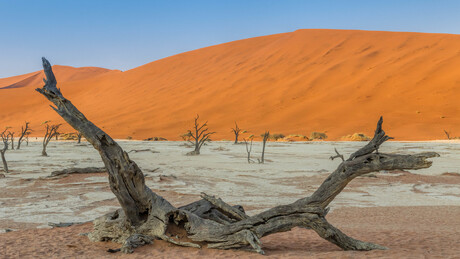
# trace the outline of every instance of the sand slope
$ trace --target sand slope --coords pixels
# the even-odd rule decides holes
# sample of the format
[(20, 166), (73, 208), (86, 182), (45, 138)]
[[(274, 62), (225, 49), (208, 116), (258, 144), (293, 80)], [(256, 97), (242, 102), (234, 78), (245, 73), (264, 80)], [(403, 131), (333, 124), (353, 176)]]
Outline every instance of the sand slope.
[[(177, 139), (191, 125), (194, 115), (198, 113), (209, 122), (211, 129), (218, 132), (214, 139), (231, 139), (233, 122), (238, 120), (240, 127), (258, 135), (266, 129), (279, 133), (308, 135), (313, 131), (325, 131), (331, 139), (339, 139), (343, 136), (359, 132), (371, 135), (379, 115), (384, 115), (387, 129), (399, 140), (445, 139), (443, 128), (455, 135), (460, 135), (460, 119), (457, 101), (460, 96), (460, 35), (339, 30), (299, 30), (294, 32), (247, 39), (209, 47), (165, 58), (125, 72), (113, 71), (79, 80), (68, 81), (57, 73), (58, 85), (66, 96), (94, 122), (102, 127), (114, 137), (123, 138), (130, 136), (139, 139), (155, 136)], [(28, 80), (33, 81), (18, 88), (0, 89), (0, 127), (6, 125), (17, 127), (25, 120), (30, 120), (37, 134), (41, 133), (39, 123), (45, 120), (61, 121), (48, 106), (47, 101), (32, 89), (36, 87), (34, 74), (12, 78), (0, 79), (0, 86)], [(71, 131), (69, 126), (62, 131)]]

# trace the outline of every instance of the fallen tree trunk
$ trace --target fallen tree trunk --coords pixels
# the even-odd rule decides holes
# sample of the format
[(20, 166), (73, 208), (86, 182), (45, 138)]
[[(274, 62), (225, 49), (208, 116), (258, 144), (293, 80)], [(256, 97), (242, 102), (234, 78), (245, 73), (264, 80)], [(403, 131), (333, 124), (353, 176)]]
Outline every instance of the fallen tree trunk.
[(352, 179), (363, 174), (384, 170), (402, 170), (428, 168), (433, 163), (426, 159), (439, 155), (433, 152), (410, 155), (384, 154), (377, 152), (380, 145), (389, 138), (382, 129), (382, 117), (378, 123), (374, 137), (367, 145), (351, 155), (349, 159), (342, 162), (311, 196), (300, 199), (293, 203), (272, 208), (253, 216), (247, 216), (241, 206), (230, 206), (220, 199), (203, 194), (204, 199), (179, 208), (175, 207), (162, 197), (158, 195), (145, 185), (144, 176), (135, 162), (131, 161), (127, 153), (108, 135), (89, 121), (85, 117), (70, 101), (63, 97), (56, 85), (56, 81), (49, 62), (43, 58), (43, 66), (47, 79), (43, 88), (35, 89), (57, 106), (52, 108), (73, 127), (80, 132), (99, 152), (108, 172), (110, 187), (121, 205), (121, 209), (94, 220), (94, 230), (88, 235), (91, 241), (112, 241), (122, 243), (121, 252), (132, 252), (134, 247), (152, 242), (154, 238), (162, 239), (177, 245), (196, 247), (206, 245), (210, 248), (231, 249), (250, 247), (255, 251), (263, 254), (260, 238), (273, 233), (287, 231), (297, 226), (313, 229), (323, 238), (346, 250), (361, 250), (384, 249), (386, 247), (352, 239), (326, 221), (329, 203), (341, 192)]
[(95, 173), (106, 172), (106, 168), (104, 167), (88, 167), (84, 168), (69, 168), (52, 172), (49, 177), (64, 176), (66, 176), (70, 174), (76, 174)]

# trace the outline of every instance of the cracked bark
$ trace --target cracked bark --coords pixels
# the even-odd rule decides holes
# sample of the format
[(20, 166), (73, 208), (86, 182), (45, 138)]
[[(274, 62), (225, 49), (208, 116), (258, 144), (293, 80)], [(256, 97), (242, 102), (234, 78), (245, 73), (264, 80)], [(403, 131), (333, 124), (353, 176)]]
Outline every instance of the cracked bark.
[(355, 177), (368, 173), (383, 170), (400, 170), (428, 168), (433, 163), (426, 158), (438, 156), (435, 152), (405, 155), (377, 153), (379, 146), (389, 138), (382, 129), (382, 119), (379, 120), (374, 137), (368, 144), (351, 155), (349, 159), (342, 162), (338, 167), (320, 186), (311, 196), (299, 199), (293, 203), (272, 208), (253, 216), (247, 216), (241, 206), (230, 206), (220, 199), (203, 194), (203, 199), (182, 207), (177, 208), (146, 186), (143, 173), (139, 168), (113, 139), (87, 119), (70, 101), (65, 98), (56, 86), (56, 81), (49, 62), (43, 58), (43, 66), (47, 78), (44, 87), (36, 89), (56, 106), (50, 106), (74, 128), (80, 132), (99, 153), (107, 169), (111, 189), (121, 205), (121, 209), (94, 220), (94, 230), (88, 235), (91, 241), (113, 241), (123, 244), (122, 252), (132, 252), (134, 247), (147, 243), (157, 238), (182, 246), (200, 247), (206, 245), (210, 248), (227, 249), (250, 248), (259, 253), (264, 254), (260, 238), (273, 233), (288, 231), (296, 226), (309, 228), (315, 231), (323, 238), (346, 250), (362, 250), (385, 249), (385, 247), (351, 238), (327, 222), (326, 217), (330, 203), (346, 186)]

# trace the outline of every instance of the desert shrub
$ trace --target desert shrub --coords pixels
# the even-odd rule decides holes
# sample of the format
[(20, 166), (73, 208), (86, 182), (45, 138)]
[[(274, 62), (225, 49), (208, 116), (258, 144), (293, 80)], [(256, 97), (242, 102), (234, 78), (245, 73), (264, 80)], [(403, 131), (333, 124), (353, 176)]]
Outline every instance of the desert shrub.
[(191, 138), (192, 134), (189, 132), (182, 134), (179, 136), (185, 141), (189, 141)]
[(62, 140), (78, 140), (78, 136), (77, 133), (63, 133), (59, 135), (59, 139)]
[(151, 137), (149, 138), (143, 140), (145, 141), (167, 141), (167, 139), (162, 137)]
[(277, 140), (285, 138), (285, 135), (281, 133), (274, 133), (276, 134), (271, 134), (270, 137), (270, 139), (277, 141)]
[(310, 140), (309, 139), (307, 136), (299, 134), (292, 134), (287, 136), (289, 137), (287, 138), (297, 138), (306, 140)]
[(132, 136), (127, 136), (126, 140), (127, 139), (128, 140), (132, 140), (133, 139)]
[(313, 140), (322, 140), (327, 139), (327, 137), (326, 133), (318, 132), (312, 132), (310, 136), (310, 139)]
[(349, 135), (342, 137), (342, 140), (355, 141), (368, 141), (372, 139), (368, 136), (362, 133), (355, 133), (351, 135)]

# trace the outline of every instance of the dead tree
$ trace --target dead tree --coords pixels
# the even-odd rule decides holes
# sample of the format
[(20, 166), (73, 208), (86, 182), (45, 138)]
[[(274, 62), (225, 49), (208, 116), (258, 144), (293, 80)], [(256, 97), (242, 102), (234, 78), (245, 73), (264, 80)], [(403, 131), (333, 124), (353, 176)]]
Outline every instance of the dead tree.
[(82, 135), (79, 131), (77, 134), (77, 144), (80, 144), (81, 142)]
[(25, 136), (27, 140), (27, 135), (30, 134), (31, 130), (29, 127), (29, 122), (25, 122), (25, 126), (21, 126), (21, 131), (20, 136), (18, 140), (17, 148), (19, 151), (21, 143), (24, 141), (24, 138)]
[(6, 133), (8, 126), (4, 131), (0, 133), (0, 135), (1, 139), (2, 137), (3, 147), (0, 151), (1, 159), (2, 159), (3, 167), (5, 173), (9, 173), (9, 171), (7, 163), (5, 156), (5, 154), (8, 148), (9, 142), (9, 134)]
[(8, 135), (11, 142), (11, 148), (12, 150), (16, 149), (14, 147), (14, 134), (15, 132), (8, 131), (7, 135)]
[(59, 134), (57, 131), (61, 125), (62, 124), (49, 125), (47, 121), (45, 124), (46, 126), (46, 130), (45, 135), (43, 139), (43, 143), (42, 156), (48, 156), (47, 151), (46, 153), (46, 148), (51, 139)]
[(353, 239), (329, 223), (326, 219), (329, 205), (351, 180), (362, 175), (383, 170), (403, 170), (429, 168), (433, 162), (426, 160), (439, 155), (433, 151), (411, 155), (378, 153), (374, 152), (389, 138), (382, 129), (382, 119), (379, 120), (373, 139), (365, 146), (361, 148), (340, 164), (325, 180), (311, 196), (302, 198), (290, 204), (277, 206), (253, 216), (247, 216), (241, 206), (230, 206), (222, 200), (203, 194), (203, 199), (181, 207), (177, 208), (146, 186), (143, 173), (137, 165), (110, 136), (92, 123), (68, 100), (62, 94), (56, 86), (56, 81), (49, 62), (43, 58), (44, 70), (47, 78), (43, 87), (35, 89), (54, 104), (53, 109), (67, 122), (85, 137), (99, 153), (109, 174), (109, 183), (122, 208), (97, 219), (93, 222), (94, 229), (88, 236), (91, 241), (113, 241), (123, 244), (120, 251), (130, 253), (135, 247), (161, 239), (179, 245), (199, 248), (204, 245), (209, 248), (224, 249), (250, 248), (259, 253), (264, 254), (260, 238), (273, 233), (288, 231), (295, 227), (310, 228), (323, 238), (345, 250), (362, 250), (387, 249), (383, 246)]
[(253, 142), (253, 138), (251, 138), (251, 142), (250, 143), (245, 139), (243, 137), (244, 143), (245, 141), (246, 150), (248, 155), (247, 157), (248, 163), (254, 162), (254, 161), (250, 159), (250, 154), (252, 150)]
[(444, 132), (446, 135), (448, 140), (452, 139), (451, 138), (449, 132), (448, 133), (445, 129)]
[(336, 154), (335, 156), (331, 156), (330, 159), (333, 160), (336, 158), (341, 158), (342, 161), (344, 161), (344, 156), (339, 153), (335, 147), (334, 151), (335, 149)]
[(194, 145), (194, 150), (190, 152), (187, 153), (187, 155), (198, 155), (200, 154), (200, 150), (203, 144), (210, 140), (209, 137), (216, 132), (207, 132), (209, 128), (207, 126), (207, 120), (204, 124), (200, 125), (198, 122), (199, 117), (198, 113), (194, 120), (194, 127), (192, 130), (188, 130), (187, 134), (190, 138), (189, 142)]
[(235, 128), (232, 128), (232, 130), (235, 136), (235, 140), (234, 144), (238, 144), (238, 138), (241, 131), (242, 131), (238, 126), (235, 120)]
[(264, 156), (266, 144), (267, 141), (270, 136), (270, 135), (269, 131), (266, 131), (265, 133), (261, 135), (263, 138), (263, 147), (261, 157), (262, 158), (258, 159), (259, 164), (260, 163), (264, 163), (265, 159), (264, 161)]

